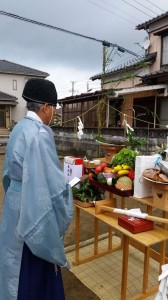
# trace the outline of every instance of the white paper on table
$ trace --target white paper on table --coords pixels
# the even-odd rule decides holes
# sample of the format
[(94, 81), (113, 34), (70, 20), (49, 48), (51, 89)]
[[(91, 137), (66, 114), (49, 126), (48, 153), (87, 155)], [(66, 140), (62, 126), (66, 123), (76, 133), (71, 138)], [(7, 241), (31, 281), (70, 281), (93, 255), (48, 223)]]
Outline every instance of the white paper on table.
[(144, 219), (148, 214), (144, 213), (141, 212), (140, 208), (138, 208), (127, 210), (115, 208), (113, 211), (115, 213), (123, 214), (129, 216), (133, 217), (142, 218)]
[(76, 177), (75, 177), (68, 183), (72, 186), (70, 187), (73, 187), (80, 182), (80, 178)]

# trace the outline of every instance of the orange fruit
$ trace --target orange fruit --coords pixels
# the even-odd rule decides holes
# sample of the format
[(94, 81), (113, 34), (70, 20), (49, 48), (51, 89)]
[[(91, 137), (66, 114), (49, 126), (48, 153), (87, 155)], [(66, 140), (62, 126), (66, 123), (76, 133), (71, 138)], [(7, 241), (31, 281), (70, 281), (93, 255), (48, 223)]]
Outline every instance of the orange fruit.
[(88, 175), (88, 179), (92, 179), (93, 175), (93, 173), (89, 173)]
[(105, 167), (107, 167), (107, 163), (103, 162), (100, 164), (104, 170)]
[(103, 168), (102, 167), (101, 165), (100, 165), (96, 167), (95, 170), (95, 174), (97, 174), (101, 173)]

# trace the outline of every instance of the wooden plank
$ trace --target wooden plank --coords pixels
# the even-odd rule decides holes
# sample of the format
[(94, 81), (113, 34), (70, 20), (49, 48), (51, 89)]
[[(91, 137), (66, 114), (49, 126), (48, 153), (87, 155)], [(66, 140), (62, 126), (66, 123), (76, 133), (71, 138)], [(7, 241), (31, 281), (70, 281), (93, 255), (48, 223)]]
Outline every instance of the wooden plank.
[(149, 265), (150, 251), (150, 247), (145, 247), (144, 264), (143, 279), (143, 285), (142, 292), (145, 293), (146, 293), (147, 287), (148, 289), (148, 285), (149, 269)]
[(98, 253), (98, 219), (96, 218), (94, 218), (94, 255), (97, 255)]
[(75, 235), (75, 263), (78, 264), (79, 262), (79, 231), (80, 225), (79, 227), (80, 221), (80, 209), (77, 207), (75, 207), (75, 226), (76, 230)]
[(84, 207), (85, 208), (90, 207), (94, 207), (94, 203), (86, 203), (76, 199), (74, 199), (74, 203), (79, 205), (80, 206)]
[[(157, 217), (149, 215), (145, 216), (143, 219), (149, 220), (155, 222), (163, 223), (168, 224), (168, 219)], [(103, 211), (115, 212), (114, 211), (115, 208), (107, 206), (102, 205), (101, 207), (100, 205), (100, 210)]]
[(101, 257), (111, 253), (115, 252), (119, 250), (121, 250), (121, 245), (117, 246), (110, 250), (107, 250), (100, 252), (96, 255), (91, 255), (85, 258), (77, 260), (78, 261), (74, 260), (76, 261), (73, 263), (74, 266), (82, 264), (93, 260)]
[(121, 289), (121, 298), (122, 300), (126, 300), (127, 284), (128, 268), (128, 263), (129, 247), (129, 236), (128, 238), (125, 234), (123, 237), (123, 253), (122, 268), (122, 272)]
[(133, 190), (126, 190), (122, 191), (106, 184), (103, 184), (97, 181), (90, 179), (89, 180), (89, 184), (103, 189), (104, 190), (108, 191), (116, 195), (118, 195), (124, 197), (128, 197), (133, 195)]
[(127, 300), (141, 300), (145, 299), (154, 294), (158, 291), (158, 285), (155, 286), (147, 290), (146, 293), (141, 293), (130, 298)]
[(102, 205), (112, 206), (113, 202), (112, 203), (112, 199), (104, 199), (106, 200), (97, 201), (95, 204), (95, 214), (98, 214), (102, 212), (102, 208), (101, 210)]

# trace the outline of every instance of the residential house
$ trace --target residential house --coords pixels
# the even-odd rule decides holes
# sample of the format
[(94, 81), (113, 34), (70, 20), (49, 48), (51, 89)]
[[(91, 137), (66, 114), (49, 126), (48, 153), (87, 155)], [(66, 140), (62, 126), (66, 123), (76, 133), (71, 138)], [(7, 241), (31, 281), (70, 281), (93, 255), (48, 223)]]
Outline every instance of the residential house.
[(17, 122), (25, 115), (26, 109), (26, 102), (22, 97), (22, 93), (26, 80), (33, 77), (46, 78), (50, 74), (38, 70), (5, 60), (0, 60), (0, 134), (2, 135), (9, 134), (7, 129)]
[[(136, 27), (137, 30), (145, 30), (148, 35), (144, 44), (144, 55), (142, 56), (132, 58), (124, 64), (121, 64), (109, 70), (91, 77), (92, 80), (100, 79), (102, 83), (102, 91), (98, 91), (94, 93), (83, 94), (64, 98), (59, 100), (63, 110), (63, 127), (73, 126), (74, 119), (77, 115), (84, 115), (85, 127), (93, 127), (98, 125), (96, 104), (100, 101), (103, 92), (103, 97), (105, 97), (106, 107), (102, 112), (104, 121), (103, 126), (106, 127), (115, 127), (122, 126), (123, 118), (127, 117), (127, 122), (134, 127), (158, 128), (168, 124), (168, 117), (167, 113), (168, 107), (168, 24), (168, 12), (167, 12), (159, 16), (141, 24)], [(68, 122), (68, 120), (73, 120), (73, 121)]]
[[(61, 105), (62, 109), (62, 126), (67, 127), (74, 127), (76, 118), (82, 115), (82, 120), (85, 124), (85, 128), (90, 127), (98, 127), (97, 108), (97, 104), (102, 98), (102, 91), (97, 91), (95, 92), (85, 93), (78, 95), (74, 96), (70, 96), (62, 99), (59, 99), (58, 103)], [(103, 126), (106, 127), (106, 108), (105, 105), (102, 109), (101, 114), (102, 114), (104, 119), (104, 123)], [(105, 92), (103, 96), (106, 100), (106, 93)]]
[[(127, 115), (129, 123), (134, 127), (139, 127), (156, 128), (168, 124), (168, 117), (167, 113), (168, 105), (168, 93), (167, 95), (168, 87), (168, 12), (135, 27), (138, 31), (144, 29), (148, 35), (144, 43), (145, 53), (145, 58), (135, 58), (123, 65), (120, 65), (106, 72), (105, 76), (102, 74), (95, 75), (90, 79), (94, 80), (103, 78), (103, 85), (104, 89), (113, 88), (118, 99), (123, 99), (120, 109), (122, 113), (121, 116), (121, 124), (124, 115)], [(109, 107), (115, 102), (115, 98), (109, 97)]]

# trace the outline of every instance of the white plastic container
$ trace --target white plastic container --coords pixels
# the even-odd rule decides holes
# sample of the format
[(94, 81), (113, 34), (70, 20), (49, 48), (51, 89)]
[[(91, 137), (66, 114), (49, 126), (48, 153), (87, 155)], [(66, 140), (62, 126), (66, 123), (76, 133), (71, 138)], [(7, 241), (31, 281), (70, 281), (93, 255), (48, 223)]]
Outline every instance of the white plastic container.
[(140, 198), (151, 197), (152, 197), (152, 185), (151, 185), (143, 178), (142, 174), (145, 169), (151, 168), (155, 168), (155, 164), (159, 156), (161, 155), (157, 154), (159, 155), (141, 156), (137, 156), (135, 162), (135, 170), (134, 189), (134, 197)]

